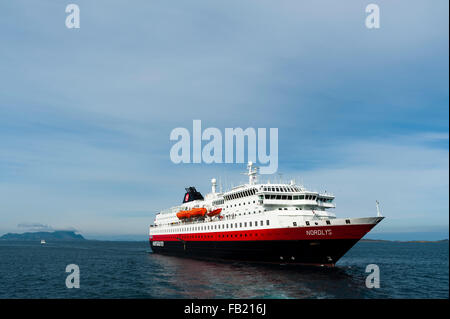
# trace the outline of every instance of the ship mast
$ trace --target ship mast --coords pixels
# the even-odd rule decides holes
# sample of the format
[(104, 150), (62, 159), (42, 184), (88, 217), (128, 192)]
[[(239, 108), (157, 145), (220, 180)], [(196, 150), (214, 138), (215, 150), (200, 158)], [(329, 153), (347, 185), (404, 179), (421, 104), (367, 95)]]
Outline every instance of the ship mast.
[(247, 166), (248, 170), (247, 176), (248, 174), (249, 178), (249, 185), (253, 185), (256, 184), (257, 180), (258, 171), (258, 167), (254, 166), (254, 163), (250, 161), (249, 161)]
[(379, 205), (379, 203), (377, 199), (376, 201), (377, 215), (377, 217), (381, 217), (382, 216), (380, 212)]

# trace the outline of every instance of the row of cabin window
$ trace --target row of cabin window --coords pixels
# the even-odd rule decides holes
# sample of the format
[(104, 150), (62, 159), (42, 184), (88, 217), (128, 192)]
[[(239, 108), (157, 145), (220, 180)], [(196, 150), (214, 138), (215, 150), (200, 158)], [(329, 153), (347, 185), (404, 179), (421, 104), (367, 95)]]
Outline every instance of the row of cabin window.
[[(243, 213), (234, 213), (227, 215), (225, 215), (226, 218), (230, 217), (234, 217), (243, 215), (245, 216), (246, 214), (251, 215), (252, 213), (252, 212), (245, 212)], [(257, 213), (257, 211), (253, 211), (253, 213), (254, 214), (263, 212), (260, 209)]]
[(249, 190), (243, 191), (233, 194), (227, 195), (225, 196), (225, 200), (231, 200), (240, 198), (250, 196), (255, 195), (257, 191), (256, 189), (251, 189)]
[[(190, 231), (209, 230), (226, 229), (233, 228), (233, 223), (230, 224), (214, 225), (192, 227), (192, 229), (184, 228), (182, 228), (181, 231)], [(238, 227), (238, 223), (234, 223), (235, 227), (235, 228), (242, 227), (247, 227), (247, 222), (240, 222)], [(181, 230), (174, 229), (172, 229), (168, 231), (171, 232), (179, 232)], [(266, 219), (266, 225), (268, 226), (270, 225), (270, 221)], [(258, 225), (258, 221), (254, 221), (254, 226), (257, 227)], [(350, 220), (346, 218), (346, 224), (350, 224)], [(261, 219), (260, 223), (260, 227), (264, 225), (264, 223)], [(306, 220), (306, 225), (310, 227), (310, 222)], [(329, 225), (332, 223), (328, 220), (326, 220), (326, 224)], [(248, 222), (250, 228), (251, 227), (252, 227), (252, 221)], [(297, 226), (297, 222), (293, 222), (293, 226)], [(314, 225), (318, 225), (317, 221)]]
[[(220, 238), (229, 238), (238, 237), (250, 237), (254, 236), (258, 238), (258, 233), (248, 233), (250, 234), (244, 233), (245, 234), (239, 233), (241, 234), (218, 234), (217, 236)], [(183, 239), (205, 238), (213, 238), (213, 235), (193, 235), (187, 234), (189, 235), (183, 235), (182, 238)], [(265, 236), (265, 234), (259, 234), (261, 236)]]
[[(258, 221), (255, 221), (253, 224), (250, 220), (250, 222), (246, 222), (234, 223), (218, 225), (198, 226), (194, 227), (178, 229), (172, 229), (165, 231), (168, 232), (191, 231), (215, 230), (218, 229), (232, 229), (234, 224), (234, 228), (243, 227), (247, 227), (247, 223), (249, 227), (257, 227), (258, 225)], [(264, 226), (264, 221), (262, 220), (260, 221), (259, 222), (259, 226)], [(270, 226), (270, 221), (266, 219), (266, 226)]]
[(263, 189), (264, 191), (281, 192), (300, 192), (301, 190), (297, 187), (264, 187)]
[[(241, 203), (237, 204), (234, 204), (234, 207), (241, 206), (241, 204)], [(229, 205), (229, 207), (233, 207), (233, 205)], [(249, 206), (251, 203), (252, 202), (248, 202)], [(242, 205), (245, 205), (245, 201), (243, 204), (242, 202)], [(253, 201), (253, 203), (256, 203), (256, 201)], [(228, 205), (225, 207), (228, 208)]]
[[(309, 200), (316, 200), (317, 198), (317, 196), (313, 195), (293, 195), (295, 196), (289, 195), (265, 195), (265, 199), (287, 200), (304, 200), (302, 199)], [(333, 200), (331, 199), (318, 198), (319, 201), (326, 202), (330, 202)]]
[(216, 206), (224, 204), (224, 200), (222, 199), (220, 200), (215, 201), (214, 200), (213, 205)]
[[(189, 228), (182, 228), (181, 230), (173, 229), (169, 230), (169, 232), (190, 231), (202, 231), (207, 230), (228, 229), (232, 229), (233, 227), (233, 223), (229, 224), (216, 225), (200, 226), (194, 227), (187, 229)], [(247, 227), (247, 223), (247, 222), (241, 222), (239, 223), (234, 223), (234, 228), (243, 227)], [(253, 226), (253, 222), (249, 221), (248, 224), (249, 228)], [(261, 226), (265, 225), (264, 224), (263, 220), (259, 221), (260, 226)], [(266, 219), (266, 225), (268, 226), (270, 225), (270, 221)], [(254, 222), (254, 227), (258, 227), (258, 221)], [(310, 227), (310, 222), (306, 220), (306, 225)], [(326, 220), (326, 224), (329, 225), (332, 223), (328, 220)], [(350, 220), (346, 219), (346, 224), (350, 224)], [(293, 222), (293, 226), (297, 226), (297, 222)], [(315, 222), (315, 225), (318, 225), (318, 222)]]
[(302, 199), (309, 200), (316, 200), (317, 198), (317, 196), (313, 195), (293, 195), (295, 196), (289, 195), (265, 195), (265, 199), (287, 200), (304, 200)]

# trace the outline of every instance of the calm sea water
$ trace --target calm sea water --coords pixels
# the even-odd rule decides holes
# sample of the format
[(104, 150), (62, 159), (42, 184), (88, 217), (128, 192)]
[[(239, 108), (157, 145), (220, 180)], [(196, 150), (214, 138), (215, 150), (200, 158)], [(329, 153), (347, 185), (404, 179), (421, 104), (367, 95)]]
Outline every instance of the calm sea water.
[[(147, 242), (103, 242), (99, 241), (73, 242), (49, 242), (45, 245), (33, 242), (20, 242), (0, 241), (0, 298), (449, 298), (449, 243), (404, 243), (360, 242), (339, 261), (336, 268), (297, 267), (282, 265), (267, 265), (229, 262), (202, 261), (152, 254)], [(67, 264), (77, 264), (80, 269), (80, 289), (67, 289), (65, 285), (66, 275), (65, 269)], [(367, 264), (378, 264), (380, 271), (380, 289), (366, 289)]]

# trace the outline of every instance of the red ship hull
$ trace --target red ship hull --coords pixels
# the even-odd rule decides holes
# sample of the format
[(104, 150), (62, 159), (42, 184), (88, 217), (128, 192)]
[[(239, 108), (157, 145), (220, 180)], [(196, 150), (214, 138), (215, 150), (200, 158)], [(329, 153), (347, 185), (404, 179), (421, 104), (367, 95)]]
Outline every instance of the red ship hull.
[(210, 232), (187, 234), (153, 235), (150, 239), (150, 244), (153, 251), (157, 253), (187, 257), (214, 259), (223, 259), (259, 262), (304, 264), (334, 266), (339, 259), (379, 222), (371, 224), (325, 226), (313, 227), (296, 227), (238, 231)]

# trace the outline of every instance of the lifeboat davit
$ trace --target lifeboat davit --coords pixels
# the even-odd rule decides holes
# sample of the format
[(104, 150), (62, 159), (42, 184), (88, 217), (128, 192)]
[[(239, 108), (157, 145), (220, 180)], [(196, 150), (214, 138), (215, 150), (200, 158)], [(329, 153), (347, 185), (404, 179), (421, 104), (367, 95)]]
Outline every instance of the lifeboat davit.
[(222, 209), (223, 208), (219, 208), (212, 211), (206, 214), (210, 217), (212, 217), (221, 213)]
[(193, 208), (193, 209), (186, 211), (181, 211), (176, 214), (179, 219), (183, 219), (187, 218), (203, 216), (207, 213), (207, 209), (205, 208)]

